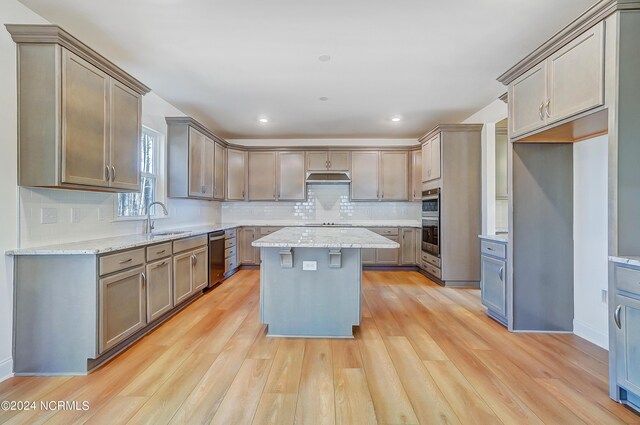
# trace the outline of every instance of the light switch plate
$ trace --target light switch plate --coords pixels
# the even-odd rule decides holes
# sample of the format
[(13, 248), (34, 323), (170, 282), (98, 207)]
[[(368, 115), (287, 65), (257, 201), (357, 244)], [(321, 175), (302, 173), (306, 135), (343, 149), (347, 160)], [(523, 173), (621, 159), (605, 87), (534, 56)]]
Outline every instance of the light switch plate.
[(41, 209), (41, 224), (53, 224), (57, 223), (57, 208), (44, 207), (42, 208)]
[(603, 289), (601, 292), (602, 302), (606, 304), (608, 303), (608, 290)]
[(317, 261), (303, 261), (303, 270), (306, 271), (316, 271), (317, 269)]

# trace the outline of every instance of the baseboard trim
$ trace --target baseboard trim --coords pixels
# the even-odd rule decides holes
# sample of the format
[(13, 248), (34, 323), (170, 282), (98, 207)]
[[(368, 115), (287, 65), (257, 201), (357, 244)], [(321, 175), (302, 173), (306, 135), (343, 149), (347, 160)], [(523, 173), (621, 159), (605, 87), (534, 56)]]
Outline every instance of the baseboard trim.
[(584, 339), (597, 345), (606, 350), (608, 350), (609, 343), (608, 335), (604, 334), (593, 329), (593, 328), (581, 321), (573, 319), (574, 334)]
[(2, 361), (0, 361), (0, 382), (4, 381), (5, 380), (14, 376), (13, 373), (13, 359), (10, 357)]

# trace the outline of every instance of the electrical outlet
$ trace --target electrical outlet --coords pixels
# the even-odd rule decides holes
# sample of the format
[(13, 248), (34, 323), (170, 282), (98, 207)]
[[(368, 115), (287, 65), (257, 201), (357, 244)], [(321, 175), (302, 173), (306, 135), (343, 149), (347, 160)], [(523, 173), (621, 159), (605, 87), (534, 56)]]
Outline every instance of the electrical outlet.
[(608, 290), (604, 290), (604, 288), (601, 292), (602, 302), (606, 304), (608, 303)]
[(317, 269), (317, 261), (303, 261), (303, 270), (306, 271), (316, 271)]
[(73, 206), (70, 210), (70, 222), (73, 223), (79, 223), (80, 221), (80, 208), (74, 207)]
[(44, 207), (45, 208), (41, 208), (41, 224), (53, 224), (57, 223), (57, 210), (56, 208), (52, 208)]

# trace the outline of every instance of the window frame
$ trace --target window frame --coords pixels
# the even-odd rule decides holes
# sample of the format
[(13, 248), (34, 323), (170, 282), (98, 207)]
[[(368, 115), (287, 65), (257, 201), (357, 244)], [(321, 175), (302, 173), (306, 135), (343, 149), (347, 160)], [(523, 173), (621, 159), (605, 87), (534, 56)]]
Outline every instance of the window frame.
[[(165, 137), (163, 133), (143, 124), (141, 132), (141, 136), (146, 131), (155, 134), (156, 138), (156, 148), (153, 157), (155, 174), (144, 172), (140, 169), (140, 180), (144, 177), (155, 179), (155, 201), (166, 203), (166, 198), (164, 188), (164, 183), (165, 169), (164, 165), (165, 151)], [(124, 221), (141, 221), (147, 218), (146, 214), (134, 216), (118, 216), (119, 204), (119, 194), (114, 194), (114, 207), (113, 222)], [(161, 208), (154, 208), (151, 217), (153, 220), (169, 218), (169, 215), (161, 214)]]

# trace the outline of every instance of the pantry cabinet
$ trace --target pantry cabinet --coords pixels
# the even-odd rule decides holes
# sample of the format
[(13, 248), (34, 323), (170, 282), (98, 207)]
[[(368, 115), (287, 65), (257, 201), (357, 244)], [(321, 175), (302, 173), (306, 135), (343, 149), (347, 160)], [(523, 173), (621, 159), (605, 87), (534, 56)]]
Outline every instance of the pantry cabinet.
[(150, 89), (56, 25), (6, 25), (17, 45), (18, 55), (18, 105), (19, 165), (18, 184), (22, 186), (79, 189), (115, 192), (134, 192), (140, 190), (140, 172), (139, 168), (141, 125), (141, 98)]

